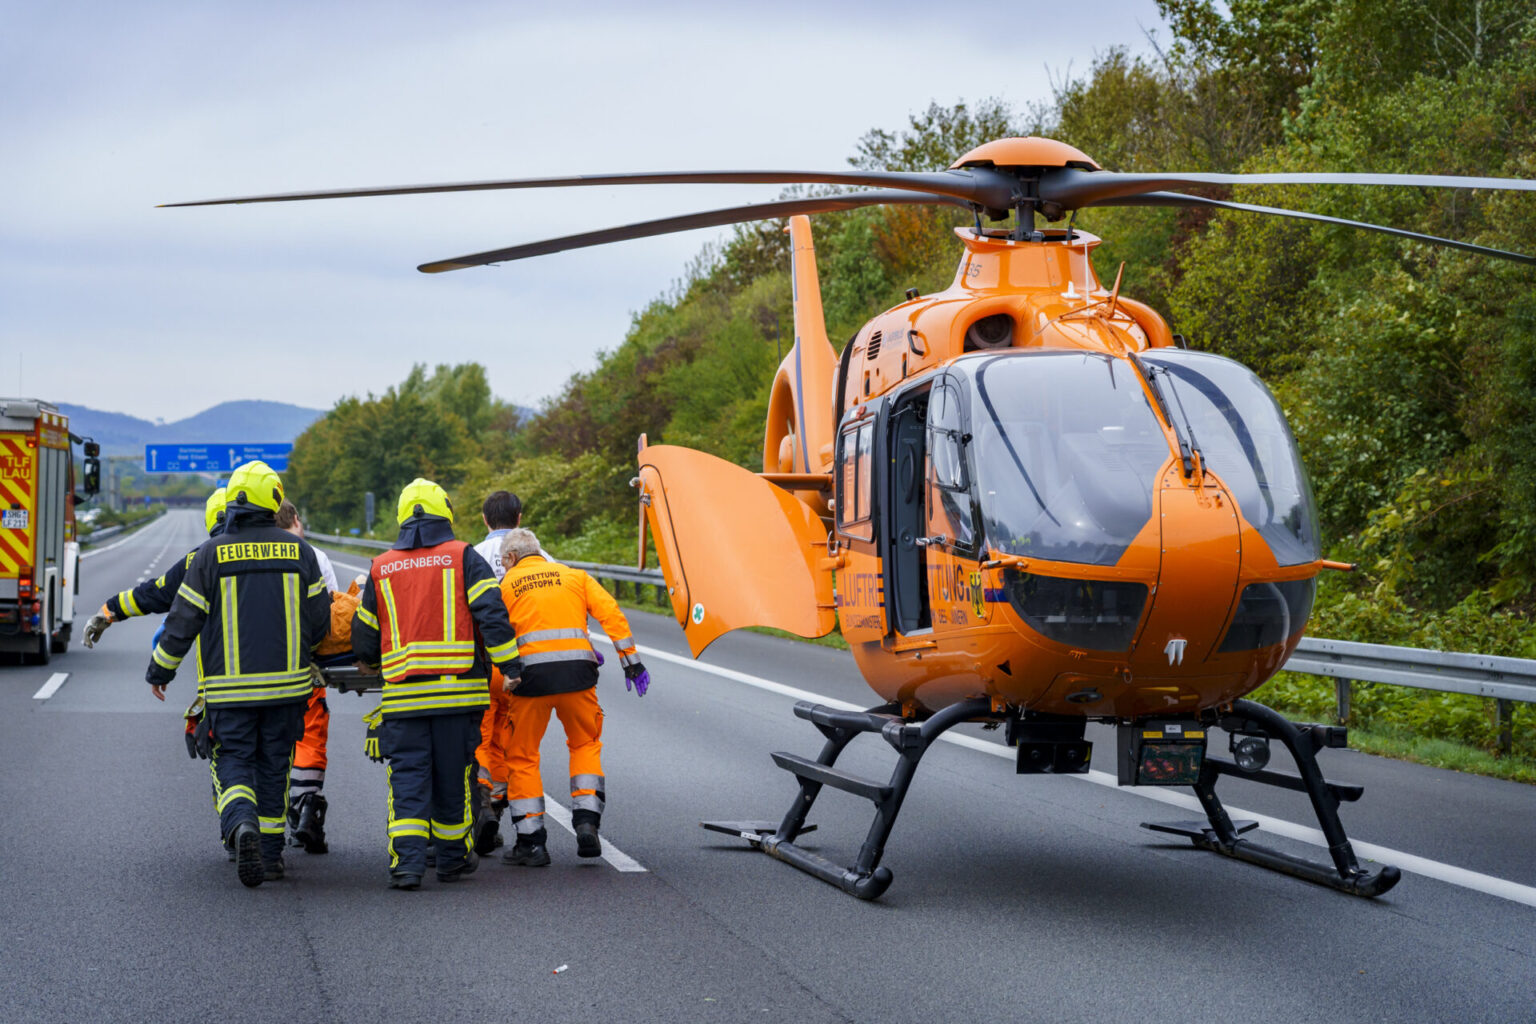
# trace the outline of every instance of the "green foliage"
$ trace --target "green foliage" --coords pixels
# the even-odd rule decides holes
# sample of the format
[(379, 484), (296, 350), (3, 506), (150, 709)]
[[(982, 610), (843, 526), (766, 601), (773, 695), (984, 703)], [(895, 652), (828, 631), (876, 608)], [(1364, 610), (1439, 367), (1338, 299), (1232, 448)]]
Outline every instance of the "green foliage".
[(473, 363), (456, 366), (439, 365), (429, 376), (424, 366), (415, 366), (402, 384), (377, 397), (344, 399), (297, 438), (285, 477), (285, 490), (321, 532), (341, 532), (364, 525), (364, 493), (372, 491), (376, 500), (376, 524), (384, 533), (392, 532), (394, 506), (400, 490), (415, 477), (426, 477), (452, 489), (473, 457), (504, 457), (512, 414), (508, 406), (492, 398), (483, 368)]
[(963, 154), (986, 142), (1024, 132), (1016, 129), (1012, 109), (1000, 99), (990, 98), (980, 102), (973, 109), (963, 101), (946, 108), (932, 102), (924, 112), (910, 117), (909, 127), (897, 133), (877, 128), (868, 132), (856, 143), (854, 156), (848, 162), (858, 168), (900, 171), (933, 171), (946, 169)]

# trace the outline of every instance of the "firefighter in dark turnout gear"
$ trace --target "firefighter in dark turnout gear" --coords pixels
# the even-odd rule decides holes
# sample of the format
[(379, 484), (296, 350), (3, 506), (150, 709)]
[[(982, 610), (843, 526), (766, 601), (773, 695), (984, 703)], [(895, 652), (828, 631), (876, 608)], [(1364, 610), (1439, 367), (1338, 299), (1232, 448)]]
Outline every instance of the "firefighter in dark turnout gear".
[[(165, 613), (172, 607), (176, 594), (198, 548), (194, 548), (156, 579), (144, 581), (131, 588), (109, 598), (98, 613), (89, 620), (84, 631), (84, 646), (92, 648), (112, 623), (136, 616)], [(222, 532), (225, 515), (226, 489), (221, 487), (213, 492), (205, 503), (205, 522), (210, 537), (218, 536)]]
[(429, 839), (435, 847), (437, 879), (450, 883), (475, 870), (478, 860), (473, 848), (475, 750), (481, 741), (481, 721), (488, 704), (490, 662), (510, 679), (520, 678), (521, 666), (512, 629), (491, 567), (470, 545), (453, 537), (451, 505), (440, 486), (419, 477), (403, 490), (398, 507), (399, 537), (392, 550), (375, 558), (352, 627), (353, 652), (360, 661), (381, 667), (384, 685), (380, 708), (380, 749), (388, 763), (390, 887), (417, 889), (425, 870)]
[(282, 501), (281, 479), (266, 464), (252, 461), (234, 470), (228, 483), (225, 531), (199, 548), (182, 583), (145, 677), (159, 699), (195, 641), (198, 674), (212, 733), (211, 761), (216, 805), (225, 842), (235, 852), (238, 877), (248, 887), (282, 876), (288, 776), (311, 688), (311, 652), (328, 633), (330, 596), (310, 545), (275, 526), (275, 514)]

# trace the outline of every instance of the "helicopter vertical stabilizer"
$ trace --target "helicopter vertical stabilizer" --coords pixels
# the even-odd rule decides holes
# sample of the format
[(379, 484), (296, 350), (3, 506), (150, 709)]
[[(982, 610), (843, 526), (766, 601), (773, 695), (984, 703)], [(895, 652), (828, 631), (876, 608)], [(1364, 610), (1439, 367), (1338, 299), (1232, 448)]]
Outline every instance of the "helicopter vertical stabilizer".
[[(764, 442), (764, 471), (768, 473), (827, 473), (831, 464), (834, 433), (833, 413), (837, 358), (827, 337), (809, 218), (803, 215), (790, 218), (788, 230), (791, 237), (795, 341), (777, 371), (771, 393)], [(797, 492), (799, 496), (824, 513), (824, 502), (817, 492)]]

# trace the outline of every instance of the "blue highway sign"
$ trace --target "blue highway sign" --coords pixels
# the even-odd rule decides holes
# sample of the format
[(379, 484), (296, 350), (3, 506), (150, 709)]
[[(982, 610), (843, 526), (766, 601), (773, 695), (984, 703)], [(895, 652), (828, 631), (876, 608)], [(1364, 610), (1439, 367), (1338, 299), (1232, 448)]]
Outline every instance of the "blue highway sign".
[(274, 471), (285, 472), (292, 447), (292, 443), (209, 443), (205, 444), (161, 444), (145, 446), (145, 471), (152, 473), (201, 472), (216, 473), (228, 473), (244, 463), (255, 460), (265, 461)]

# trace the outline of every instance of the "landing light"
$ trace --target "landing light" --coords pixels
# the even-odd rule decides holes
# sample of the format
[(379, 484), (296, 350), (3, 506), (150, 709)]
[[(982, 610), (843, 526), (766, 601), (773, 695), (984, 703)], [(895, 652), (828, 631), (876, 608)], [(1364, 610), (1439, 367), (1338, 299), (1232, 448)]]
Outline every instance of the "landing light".
[(1255, 735), (1234, 735), (1230, 737), (1229, 748), (1239, 769), (1245, 772), (1256, 772), (1262, 769), (1269, 763), (1270, 755), (1269, 738)]

